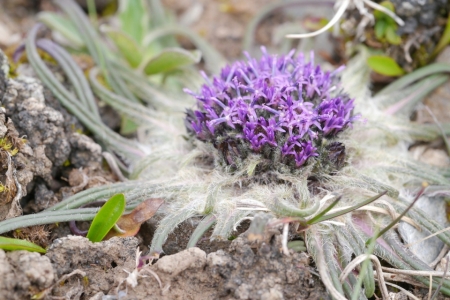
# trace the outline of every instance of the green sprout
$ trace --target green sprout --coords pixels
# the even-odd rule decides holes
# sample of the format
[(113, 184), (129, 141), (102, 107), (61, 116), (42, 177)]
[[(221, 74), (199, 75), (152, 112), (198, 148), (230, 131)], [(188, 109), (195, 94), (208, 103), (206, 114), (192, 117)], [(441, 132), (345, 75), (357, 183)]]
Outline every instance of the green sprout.
[[(374, 30), (376, 38), (383, 43), (385, 41), (393, 45), (400, 45), (402, 41), (400, 36), (396, 33), (398, 28), (398, 24), (396, 22), (392, 17), (381, 11), (374, 11), (375, 23)], [(395, 9), (393, 4), (389, 1), (384, 1), (379, 4), (395, 14)]]
[(400, 76), (405, 74), (405, 71), (399, 66), (395, 60), (388, 56), (384, 55), (372, 55), (367, 59), (367, 63), (370, 68), (374, 71), (380, 74), (387, 76)]
[(94, 218), (87, 234), (87, 238), (92, 242), (101, 242), (108, 233), (115, 225), (122, 215), (124, 211), (126, 203), (124, 194), (116, 194), (107, 201), (100, 209)]

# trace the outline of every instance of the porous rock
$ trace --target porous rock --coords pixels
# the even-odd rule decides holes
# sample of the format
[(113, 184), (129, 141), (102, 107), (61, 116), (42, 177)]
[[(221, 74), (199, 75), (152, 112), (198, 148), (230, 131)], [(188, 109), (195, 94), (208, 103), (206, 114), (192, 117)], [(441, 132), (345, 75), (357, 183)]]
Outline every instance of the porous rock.
[(194, 247), (170, 256), (166, 256), (160, 259), (156, 264), (157, 269), (164, 272), (175, 276), (184, 271), (188, 269), (194, 269), (203, 268), (206, 263), (206, 253), (202, 250), (198, 248)]
[(34, 252), (22, 251), (17, 251), (5, 253), (3, 250), (0, 250), (0, 289), (2, 299), (9, 299), (13, 300), (18, 299), (29, 299), (36, 294), (51, 286), (55, 280), (55, 274), (49, 259), (46, 257)]
[[(57, 192), (67, 184), (62, 177), (67, 170), (72, 168), (89, 167), (94, 175), (104, 176), (101, 166), (101, 147), (88, 137), (76, 132), (76, 129), (83, 129), (82, 125), (62, 107), (58, 101), (41, 83), (37, 78), (21, 75), (18, 70), (19, 76), (15, 78), (10, 78), (7, 58), (0, 50), (0, 97), (1, 105), (5, 108), (0, 113), (0, 138), (10, 136), (23, 141), (18, 153), (12, 156), (12, 165), (21, 188), (21, 197), (27, 197), (20, 202), (27, 204), (26, 212), (35, 212), (46, 208), (63, 196)], [(11, 212), (10, 208), (5, 206), (0, 209), (0, 220), (19, 215), (22, 211), (16, 202), (17, 212)], [(28, 65), (21, 64), (23, 70), (30, 70), (25, 74), (35, 74)], [(56, 198), (50, 193), (43, 193), (49, 197), (38, 198), (46, 189), (55, 194)], [(36, 201), (29, 197), (26, 195), (33, 195)], [(109, 178), (101, 183), (111, 182)], [(33, 193), (35, 187), (38, 187), (37, 193)], [(12, 191), (17, 191), (19, 187), (15, 187)], [(11, 202), (11, 198), (2, 202)], [(4, 185), (5, 180), (0, 178)], [(57, 70), (54, 75), (58, 75)], [(12, 208), (14, 204), (9, 204)]]
[[(173, 255), (164, 256), (156, 264), (149, 267), (161, 280), (163, 288), (159, 288), (157, 281), (152, 278), (139, 278), (137, 286), (133, 289), (129, 288), (124, 299), (230, 299), (262, 299), (266, 300), (291, 299), (327, 299), (326, 291), (308, 271), (309, 257), (303, 253), (292, 253), (288, 257), (280, 252), (281, 241), (280, 236), (276, 236), (270, 243), (256, 247), (241, 235), (231, 243), (230, 248), (210, 253), (205, 257), (203, 251), (197, 248), (192, 248)], [(145, 275), (150, 273), (143, 271)]]
[[(55, 240), (48, 250), (46, 255), (50, 260), (58, 277), (71, 272), (77, 269), (86, 272), (86, 277), (88, 282), (88, 286), (84, 293), (89, 297), (101, 292), (106, 293), (115, 286), (120, 279), (127, 276), (123, 269), (131, 271), (135, 268), (135, 262), (136, 250), (138, 246), (138, 241), (135, 237), (121, 238), (113, 238), (109, 240), (97, 243), (92, 243), (86, 238), (78, 236), (68, 236)], [(63, 295), (77, 284), (77, 278), (73, 278), (64, 286), (55, 287), (53, 294), (58, 296)]]

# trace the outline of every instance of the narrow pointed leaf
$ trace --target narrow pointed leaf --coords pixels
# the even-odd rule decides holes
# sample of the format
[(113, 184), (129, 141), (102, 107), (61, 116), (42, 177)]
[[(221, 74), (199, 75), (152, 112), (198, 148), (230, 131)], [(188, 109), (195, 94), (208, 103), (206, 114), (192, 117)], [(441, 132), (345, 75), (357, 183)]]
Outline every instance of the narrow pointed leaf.
[(194, 51), (189, 51), (179, 48), (170, 48), (172, 49), (167, 49), (162, 52), (148, 61), (145, 66), (144, 69), (145, 74), (150, 75), (169, 72), (190, 65), (194, 64), (199, 62), (201, 58), (200, 52), (196, 50)]
[(342, 196), (339, 196), (326, 208), (321, 212), (307, 222), (308, 225), (311, 225), (320, 222), (322, 217), (329, 211), (340, 201), (341, 197)]
[(395, 219), (388, 225), (382, 230), (376, 233), (375, 233), (373, 237), (366, 241), (366, 245), (367, 245), (380, 237), (395, 225), (400, 221), (403, 217), (414, 205), (419, 199), (422, 194), (424, 193), (425, 189), (425, 188), (429, 185), (424, 183), (424, 184), (421, 189), (416, 196), (409, 206)]
[(103, 240), (103, 239), (120, 218), (125, 208), (126, 203), (124, 194), (117, 194), (112, 197), (102, 206), (93, 220), (88, 232), (87, 237), (91, 242), (99, 242)]
[(387, 193), (387, 191), (385, 191), (381, 193), (362, 202), (349, 208), (345, 209), (329, 215), (326, 215), (315, 221), (315, 223), (321, 222), (340, 216), (355, 210), (368, 204), (378, 199)]
[(7, 250), (7, 251), (26, 250), (31, 252), (46, 253), (45, 249), (33, 243), (29, 242), (25, 240), (11, 238), (3, 237), (0, 236), (0, 249)]

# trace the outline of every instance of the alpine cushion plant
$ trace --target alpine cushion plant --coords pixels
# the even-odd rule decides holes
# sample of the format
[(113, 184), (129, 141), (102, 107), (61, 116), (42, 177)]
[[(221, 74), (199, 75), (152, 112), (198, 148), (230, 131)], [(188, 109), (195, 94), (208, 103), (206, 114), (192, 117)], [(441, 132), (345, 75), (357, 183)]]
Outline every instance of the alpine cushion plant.
[(197, 99), (197, 110), (188, 110), (186, 120), (188, 131), (202, 141), (212, 144), (221, 153), (221, 164), (239, 169), (248, 156), (258, 156), (261, 160), (258, 164), (260, 169), (281, 171), (285, 169), (293, 172), (307, 164), (313, 165), (314, 158), (320, 163), (315, 166), (322, 167), (336, 164), (336, 161), (330, 162), (330, 151), (340, 147), (342, 153), (346, 148), (341, 144), (333, 141), (339, 133), (348, 127), (356, 119), (352, 115), (354, 105), (352, 100), (336, 86), (338, 70), (333, 72), (325, 72), (318, 66), (314, 66), (312, 53), (310, 62), (305, 61), (303, 53), (294, 58), (294, 50), (285, 56), (276, 57), (268, 54), (263, 47), (263, 57), (258, 61), (246, 54), (248, 62), (236, 62), (222, 69), (220, 76), (210, 80), (205, 76), (207, 83), (203, 85), (199, 94), (185, 90)]
[[(376, 228), (383, 228), (405, 210), (423, 180), (440, 188), (436, 193), (448, 193), (450, 184), (449, 173), (412, 160), (405, 151), (414, 139), (429, 140), (439, 137), (440, 129), (434, 125), (417, 127), (409, 121), (408, 116), (392, 116), (394, 102), (404, 103), (398, 93), (410, 84), (398, 81), (393, 94), (386, 89), (384, 99), (370, 97), (367, 87), (368, 72), (365, 63), (367, 57), (356, 57), (342, 73), (342, 83), (337, 71), (325, 72), (311, 60), (307, 61), (302, 55), (272, 56), (263, 51), (263, 56), (259, 61), (248, 56), (246, 62), (236, 62), (223, 69), (219, 76), (211, 79), (204, 75), (206, 83), (198, 93), (187, 91), (197, 100), (182, 120), (180, 104), (189, 105), (191, 97), (177, 99), (167, 98), (167, 107), (164, 114), (152, 113), (148, 118), (157, 126), (140, 135), (140, 142), (151, 145), (151, 152), (140, 161), (132, 160), (130, 180), (81, 192), (40, 213), (16, 218), (0, 222), (0, 234), (19, 227), (71, 220), (91, 220), (98, 209), (81, 208), (84, 204), (106, 199), (117, 193), (124, 193), (127, 200), (126, 211), (130, 211), (147, 198), (162, 198), (165, 204), (159, 211), (164, 215), (154, 235), (150, 251), (160, 253), (167, 236), (182, 222), (192, 217), (204, 216), (188, 245), (193, 245), (209, 227), (214, 226), (211, 239), (228, 238), (243, 218), (255, 217), (257, 212), (265, 211), (304, 234), (307, 250), (314, 258), (322, 279), (335, 299), (354, 296), (358, 298), (373, 297), (375, 287), (371, 261), (364, 262), (359, 278), (364, 284), (364, 293), (358, 289), (356, 274), (351, 273), (340, 281), (339, 276), (354, 257), (373, 252), (396, 268), (429, 271), (429, 267), (402, 246), (395, 231), (390, 230), (366, 248), (365, 242), (376, 233)], [(443, 228), (419, 210), (412, 208), (405, 220), (424, 230), (435, 233)], [(30, 55), (29, 60), (46, 83), (53, 75), (42, 72), (39, 55)], [(450, 246), (450, 233), (442, 232), (437, 236)], [(450, 282), (445, 280), (440, 291), (450, 295)], [(428, 286), (429, 278), (416, 276), (416, 280)], [(29, 37), (28, 49), (34, 50), (36, 42)], [(411, 89), (420, 95), (423, 82)], [(442, 281), (433, 279), (430, 286), (436, 288)], [(91, 85), (95, 88), (95, 76), (91, 76)], [(149, 110), (143, 107), (139, 111), (146, 114)], [(448, 133), (449, 127), (442, 125), (443, 130)], [(355, 122), (360, 114), (363, 121)], [(352, 95), (348, 97), (342, 86)], [(128, 107), (117, 105), (118, 110)], [(125, 103), (132, 100), (120, 98)]]

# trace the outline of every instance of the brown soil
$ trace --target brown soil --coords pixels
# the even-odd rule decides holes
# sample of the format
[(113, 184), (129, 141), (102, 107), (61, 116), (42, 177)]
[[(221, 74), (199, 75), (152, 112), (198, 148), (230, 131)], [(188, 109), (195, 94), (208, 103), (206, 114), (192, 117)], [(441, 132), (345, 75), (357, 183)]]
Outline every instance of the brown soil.
[[(135, 259), (138, 242), (136, 238), (113, 239), (100, 243), (92, 244), (84, 238), (70, 236), (55, 241), (46, 255), (50, 260), (57, 278), (76, 269), (83, 271), (89, 280), (89, 284), (80, 283), (82, 278), (76, 276), (66, 281), (64, 285), (56, 285), (51, 294), (61, 296), (76, 290), (86, 299), (100, 299), (104, 295), (122, 295), (121, 299), (318, 299), (324, 297), (324, 289), (316, 286), (316, 280), (309, 272), (309, 257), (304, 253), (295, 253), (288, 257), (281, 253), (279, 239), (275, 239), (269, 245), (263, 244), (257, 249), (251, 248), (244, 238), (238, 238), (233, 241), (228, 249), (221, 250), (207, 254), (199, 248), (191, 248), (169, 256), (165, 256), (152, 265), (142, 267), (136, 272), (137, 276), (130, 275), (136, 268)], [(155, 276), (161, 280), (161, 288)]]

